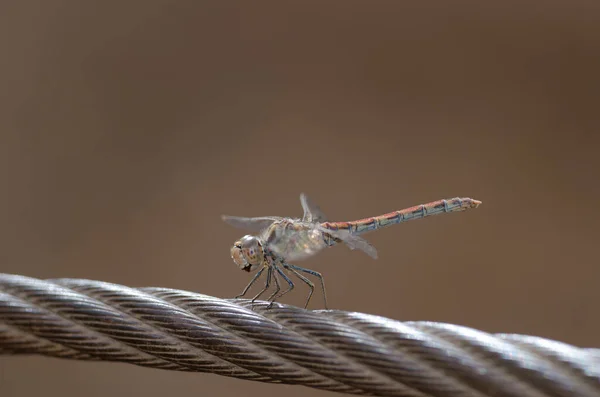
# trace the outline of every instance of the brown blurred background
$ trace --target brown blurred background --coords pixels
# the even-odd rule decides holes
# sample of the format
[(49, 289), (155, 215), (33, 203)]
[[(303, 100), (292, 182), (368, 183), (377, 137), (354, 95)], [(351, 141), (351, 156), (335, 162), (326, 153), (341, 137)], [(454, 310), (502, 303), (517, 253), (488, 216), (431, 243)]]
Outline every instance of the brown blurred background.
[[(530, 1), (489, 5), (474, 1), (449, 2), (351, 1), (123, 1), (25, 0), (0, 4), (0, 271), (42, 278), (70, 277), (96, 279), (134, 286), (164, 286), (229, 298), (240, 292), (251, 276), (238, 270), (229, 257), (229, 245), (245, 232), (224, 224), (219, 215), (302, 215), (298, 195), (304, 190), (334, 220), (351, 220), (442, 198), (468, 196), (484, 201), (480, 209), (408, 223), (367, 236), (381, 254), (377, 261), (339, 246), (300, 264), (324, 273), (331, 307), (365, 312), (402, 320), (430, 320), (461, 324), (492, 332), (524, 333), (556, 339), (579, 346), (600, 347), (598, 240), (600, 223), (599, 186), (600, 3), (596, 1)], [(0, 396), (126, 396), (143, 392), (146, 397), (171, 395), (304, 396), (334, 395), (302, 388), (246, 382), (212, 375), (170, 372), (109, 363), (86, 363), (37, 357), (0, 357)], [(302, 305), (308, 290), (300, 286), (284, 302)], [(321, 295), (315, 295), (312, 306), (321, 309)]]

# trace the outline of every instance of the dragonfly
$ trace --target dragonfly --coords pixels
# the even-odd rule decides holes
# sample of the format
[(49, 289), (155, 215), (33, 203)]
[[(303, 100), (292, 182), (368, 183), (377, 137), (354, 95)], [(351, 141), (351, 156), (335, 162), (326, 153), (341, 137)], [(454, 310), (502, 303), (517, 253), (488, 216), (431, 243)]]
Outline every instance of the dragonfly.
[[(328, 309), (324, 278), (321, 273), (291, 263), (309, 258), (325, 248), (344, 243), (350, 250), (360, 250), (374, 259), (378, 257), (376, 248), (360, 235), (396, 224), (439, 214), (462, 211), (479, 207), (481, 201), (465, 197), (439, 200), (376, 216), (353, 221), (333, 222), (329, 221), (320, 208), (302, 192), (300, 199), (303, 210), (303, 218), (294, 218), (274, 216), (252, 217), (244, 217), (221, 215), (224, 221), (234, 227), (256, 232), (255, 236), (248, 234), (235, 241), (230, 250), (232, 261), (242, 270), (249, 272), (258, 271), (236, 299), (243, 297), (266, 270), (266, 279), (264, 287), (252, 300), (252, 304), (269, 289), (273, 280), (275, 284), (274, 292), (267, 298), (270, 308), (274, 302), (293, 290), (295, 285), (291, 278), (293, 276), (305, 283), (310, 289), (304, 308), (307, 307), (314, 291), (314, 284), (304, 274), (312, 275), (319, 279), (326, 309)], [(282, 291), (279, 276), (287, 283), (288, 287)]]

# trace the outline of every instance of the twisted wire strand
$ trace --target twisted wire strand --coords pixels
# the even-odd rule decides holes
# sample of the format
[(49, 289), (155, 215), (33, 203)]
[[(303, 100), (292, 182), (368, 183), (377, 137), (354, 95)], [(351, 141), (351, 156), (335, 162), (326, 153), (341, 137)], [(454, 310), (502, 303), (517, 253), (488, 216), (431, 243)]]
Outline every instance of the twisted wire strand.
[(600, 396), (600, 349), (584, 349), (540, 337), (506, 334), (490, 334), (462, 326), (430, 322), (401, 322), (366, 314), (333, 310), (311, 311), (277, 303), (267, 310), (268, 303), (218, 298), (185, 291), (162, 288), (133, 288), (104, 282), (78, 279), (41, 280), (17, 275), (0, 274), (0, 354), (34, 354), (78, 360), (126, 362), (132, 364), (169, 370), (211, 373), (261, 382), (294, 384), (343, 393), (381, 396), (434, 397), (545, 397)]

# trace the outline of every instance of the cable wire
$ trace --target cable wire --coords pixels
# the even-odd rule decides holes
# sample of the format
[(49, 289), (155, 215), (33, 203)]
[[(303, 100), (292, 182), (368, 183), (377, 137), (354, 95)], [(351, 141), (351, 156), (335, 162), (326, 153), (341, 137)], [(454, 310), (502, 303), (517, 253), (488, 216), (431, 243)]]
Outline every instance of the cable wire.
[(302, 385), (314, 388), (351, 394), (380, 396), (433, 397), (600, 397), (600, 349), (584, 349), (544, 338), (507, 334), (491, 334), (458, 325), (430, 322), (400, 322), (368, 314), (331, 310), (313, 311), (276, 303), (268, 310), (268, 302), (217, 298), (185, 291), (162, 288), (133, 288), (104, 282), (79, 279), (42, 280), (16, 275), (0, 274), (0, 355), (35, 354), (69, 359), (122, 362), (168, 370), (205, 372), (254, 381)]

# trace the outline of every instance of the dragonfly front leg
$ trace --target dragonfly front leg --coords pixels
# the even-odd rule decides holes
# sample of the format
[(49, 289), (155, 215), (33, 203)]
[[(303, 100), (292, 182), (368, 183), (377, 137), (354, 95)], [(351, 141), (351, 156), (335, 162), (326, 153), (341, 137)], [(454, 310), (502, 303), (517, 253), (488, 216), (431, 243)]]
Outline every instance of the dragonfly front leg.
[(265, 284), (265, 287), (251, 300), (253, 304), (255, 300), (256, 300), (269, 288), (272, 275), (272, 266), (268, 266), (267, 269), (267, 276)]
[(323, 296), (324, 298), (325, 309), (328, 309), (326, 293), (326, 290), (323, 276), (318, 272), (309, 269), (303, 268), (299, 266), (289, 264), (287, 265), (291, 268), (289, 269), (294, 269), (300, 271), (313, 275), (318, 278), (319, 278), (321, 284)]
[(265, 267), (263, 267), (263, 268), (259, 270), (249, 283), (244, 289), (240, 295), (235, 296), (235, 300), (236, 299), (243, 297), (246, 294), (249, 289), (256, 281), (258, 279), (265, 269)]

